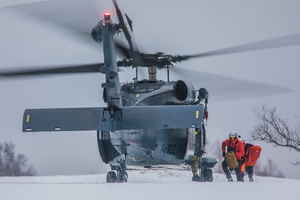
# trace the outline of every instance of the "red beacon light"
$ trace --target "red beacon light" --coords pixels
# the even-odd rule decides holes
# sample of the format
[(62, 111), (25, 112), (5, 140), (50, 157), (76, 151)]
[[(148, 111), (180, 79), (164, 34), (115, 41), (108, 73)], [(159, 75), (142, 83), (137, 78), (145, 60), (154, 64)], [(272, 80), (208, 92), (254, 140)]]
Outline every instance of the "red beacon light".
[(110, 12), (105, 12), (104, 17), (105, 22), (106, 21), (110, 20)]

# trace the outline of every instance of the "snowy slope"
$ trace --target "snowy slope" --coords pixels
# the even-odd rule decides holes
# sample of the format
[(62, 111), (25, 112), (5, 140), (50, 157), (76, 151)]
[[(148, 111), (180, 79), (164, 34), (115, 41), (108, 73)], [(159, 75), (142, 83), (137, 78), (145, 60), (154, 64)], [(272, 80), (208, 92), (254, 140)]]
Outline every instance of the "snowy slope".
[(269, 199), (274, 200), (285, 200), (299, 199), (300, 180), (259, 177), (255, 176), (255, 182), (250, 183), (246, 176), (245, 183), (228, 183), (223, 174), (214, 174), (214, 183), (199, 183), (191, 181), (191, 171), (161, 170), (152, 170), (150, 171), (129, 171), (129, 181), (126, 183), (117, 183), (109, 184), (105, 183), (106, 174), (92, 175), (68, 176), (27, 177), (0, 177), (0, 199), (7, 200), (81, 200), (138, 199), (147, 200), (166, 199), (170, 200), (177, 199), (203, 199), (203, 198), (216, 200), (231, 199), (233, 198), (247, 200)]

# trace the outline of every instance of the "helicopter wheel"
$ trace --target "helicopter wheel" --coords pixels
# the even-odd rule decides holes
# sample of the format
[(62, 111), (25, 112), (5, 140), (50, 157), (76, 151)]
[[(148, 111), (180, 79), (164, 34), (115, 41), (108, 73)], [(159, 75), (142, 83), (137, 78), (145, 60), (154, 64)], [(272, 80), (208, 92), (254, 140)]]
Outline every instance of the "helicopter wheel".
[(106, 182), (109, 183), (115, 183), (117, 181), (117, 177), (115, 172), (114, 171), (110, 171), (107, 173)]
[(203, 176), (204, 181), (207, 182), (213, 182), (213, 174), (211, 169), (206, 169), (208, 168), (204, 169)]
[(118, 173), (117, 178), (117, 182), (122, 183), (123, 182), (127, 182), (128, 178), (128, 176), (127, 172), (123, 172), (125, 173)]

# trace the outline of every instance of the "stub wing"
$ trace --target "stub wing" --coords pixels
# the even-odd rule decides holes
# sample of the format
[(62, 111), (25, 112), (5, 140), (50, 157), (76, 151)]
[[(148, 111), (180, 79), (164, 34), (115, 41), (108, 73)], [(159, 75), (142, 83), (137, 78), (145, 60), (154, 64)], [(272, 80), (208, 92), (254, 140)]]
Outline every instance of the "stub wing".
[(197, 127), (197, 128), (201, 127), (203, 116), (203, 105), (170, 105), (166, 106), (144, 106), (124, 107), (121, 118), (123, 119), (117, 122), (115, 126), (116, 130), (127, 129), (173, 129), (190, 128)]
[(50, 109), (26, 109), (24, 113), (23, 122), (23, 132), (32, 132), (55, 131), (72, 131), (95, 130), (100, 130), (101, 119), (104, 108), (98, 107), (100, 108), (72, 108)]
[(121, 110), (112, 112), (102, 107), (94, 108), (72, 108), (50, 109), (27, 109), (24, 114), (23, 121), (23, 132), (63, 131), (84, 131), (95, 130), (110, 131), (136, 129), (170, 129), (193, 128), (198, 128), (201, 126), (203, 115), (203, 105), (172, 105), (168, 106), (131, 106), (125, 107)]

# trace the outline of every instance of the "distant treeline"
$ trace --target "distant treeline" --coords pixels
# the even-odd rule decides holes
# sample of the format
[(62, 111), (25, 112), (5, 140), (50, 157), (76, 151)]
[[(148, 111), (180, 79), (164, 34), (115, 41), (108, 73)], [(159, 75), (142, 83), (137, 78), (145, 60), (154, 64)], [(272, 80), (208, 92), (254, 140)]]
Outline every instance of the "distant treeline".
[(32, 176), (36, 175), (36, 171), (34, 169), (32, 165), (28, 165), (27, 162), (28, 160), (25, 155), (15, 153), (15, 146), (13, 143), (9, 142), (5, 142), (4, 144), (0, 143), (0, 176)]

